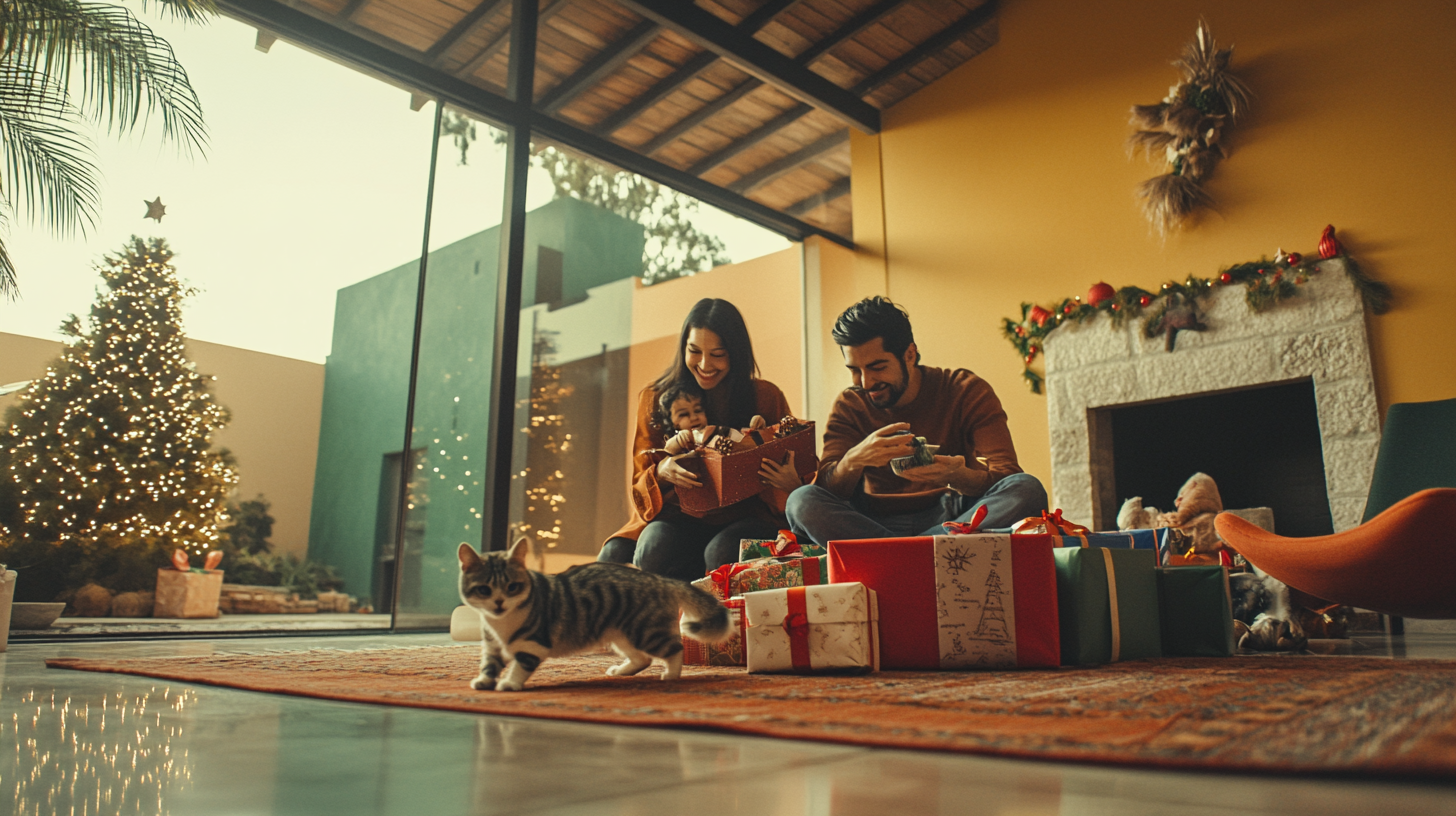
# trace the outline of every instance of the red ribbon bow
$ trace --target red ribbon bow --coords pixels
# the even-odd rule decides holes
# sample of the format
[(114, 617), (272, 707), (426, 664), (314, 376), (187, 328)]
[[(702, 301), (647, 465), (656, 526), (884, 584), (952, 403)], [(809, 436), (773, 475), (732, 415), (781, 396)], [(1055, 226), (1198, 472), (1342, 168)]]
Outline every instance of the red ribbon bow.
[(732, 578), (738, 574), (749, 569), (751, 565), (746, 563), (732, 563), (723, 565), (707, 574), (722, 593), (722, 598), (730, 598), (735, 594), (732, 590)]
[(988, 512), (987, 506), (983, 505), (977, 508), (969, 522), (944, 522), (942, 526), (946, 533), (953, 535), (967, 535), (977, 533)]
[(807, 613), (806, 593), (804, 586), (787, 589), (787, 613), (782, 623), (790, 639), (791, 662), (794, 669), (800, 672), (812, 670), (808, 644), (809, 628)]

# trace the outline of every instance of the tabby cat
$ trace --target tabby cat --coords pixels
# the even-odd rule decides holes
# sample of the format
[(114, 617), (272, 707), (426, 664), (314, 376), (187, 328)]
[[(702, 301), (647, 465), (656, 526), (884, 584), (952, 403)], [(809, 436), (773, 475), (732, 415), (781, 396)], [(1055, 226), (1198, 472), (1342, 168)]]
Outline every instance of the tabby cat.
[(686, 583), (617, 564), (595, 563), (573, 567), (554, 577), (526, 568), (530, 540), (522, 537), (506, 552), (479, 553), (463, 542), (458, 551), (461, 568), (460, 589), (462, 600), (481, 615), (484, 636), (480, 672), (469, 684), (475, 690), (519, 691), (545, 657), (568, 655), (607, 644), (625, 660), (607, 670), (607, 675), (631, 676), (648, 667), (654, 658), (666, 665), (661, 679), (671, 680), (679, 677), (683, 660), (678, 613), (686, 613), (680, 629), (696, 639), (712, 643), (732, 636), (727, 611), (713, 596)]

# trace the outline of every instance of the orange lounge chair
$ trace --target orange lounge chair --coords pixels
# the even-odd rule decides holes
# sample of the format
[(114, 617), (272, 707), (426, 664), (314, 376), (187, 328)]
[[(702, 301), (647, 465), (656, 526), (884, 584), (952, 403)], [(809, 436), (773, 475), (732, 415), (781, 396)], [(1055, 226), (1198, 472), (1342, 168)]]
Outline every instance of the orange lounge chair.
[(1399, 616), (1418, 618), (1456, 618), (1456, 488), (1425, 489), (1400, 501), (1358, 527), (1328, 536), (1299, 538), (1277, 537), (1227, 512), (1217, 516), (1214, 523), (1221, 538), (1254, 565), (1293, 588), (1330, 601)]

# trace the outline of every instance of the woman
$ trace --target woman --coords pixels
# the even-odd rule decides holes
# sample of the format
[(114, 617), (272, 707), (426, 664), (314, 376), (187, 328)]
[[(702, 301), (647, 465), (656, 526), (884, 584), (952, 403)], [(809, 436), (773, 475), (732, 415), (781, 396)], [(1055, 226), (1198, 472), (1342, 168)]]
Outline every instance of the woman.
[(640, 393), (633, 449), (632, 520), (606, 542), (597, 560), (635, 564), (643, 570), (691, 581), (720, 565), (737, 560), (740, 538), (773, 539), (785, 523), (781, 516), (787, 495), (799, 482), (792, 455), (783, 464), (764, 459), (760, 472), (766, 488), (760, 495), (696, 516), (681, 509), (675, 489), (702, 486), (697, 477), (677, 461), (687, 454), (672, 456), (662, 449), (669, 434), (656, 419), (659, 395), (677, 386), (697, 386), (708, 423), (741, 429), (776, 421), (792, 412), (779, 387), (759, 377), (749, 335), (738, 309), (724, 299), (702, 299), (690, 310), (683, 324), (674, 361), (661, 377)]

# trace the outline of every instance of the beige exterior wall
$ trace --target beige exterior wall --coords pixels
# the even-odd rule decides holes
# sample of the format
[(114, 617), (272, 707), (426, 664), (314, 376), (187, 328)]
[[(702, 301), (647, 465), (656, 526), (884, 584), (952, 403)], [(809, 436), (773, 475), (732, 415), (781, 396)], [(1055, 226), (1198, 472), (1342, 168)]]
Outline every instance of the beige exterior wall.
[[(186, 350), (200, 372), (215, 375), (214, 395), (232, 413), (232, 421), (214, 440), (217, 447), (230, 449), (236, 458), (240, 476), (237, 498), (244, 500), (263, 494), (271, 503), (275, 523), (272, 538), (276, 551), (305, 556), (321, 413), (324, 366), (319, 364), (189, 339)], [(61, 342), (0, 332), (0, 384), (40, 378), (62, 349)], [(15, 401), (15, 394), (0, 397), (0, 413)]]

